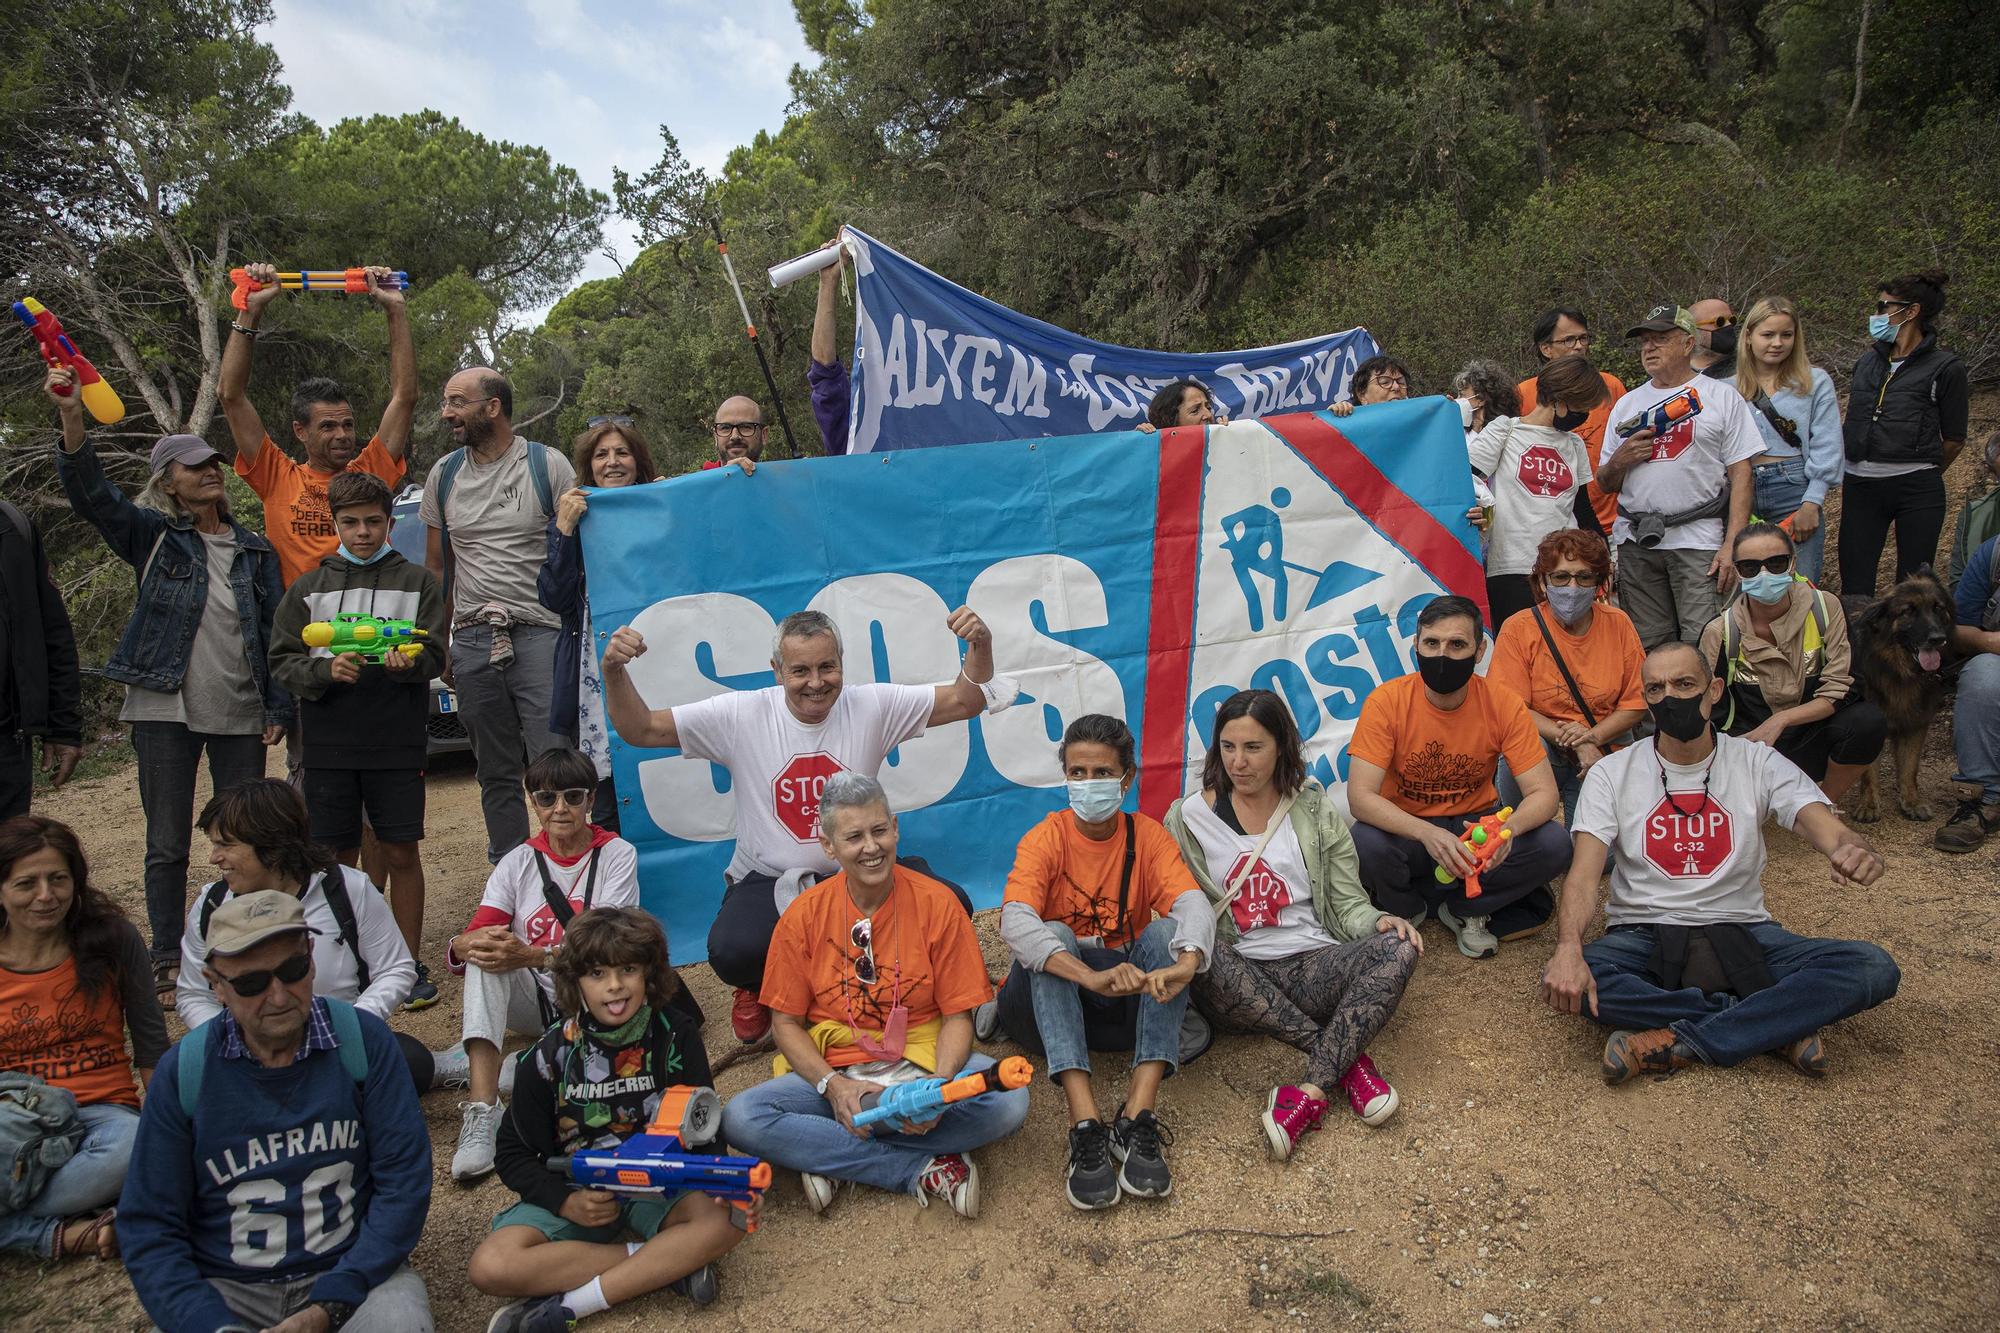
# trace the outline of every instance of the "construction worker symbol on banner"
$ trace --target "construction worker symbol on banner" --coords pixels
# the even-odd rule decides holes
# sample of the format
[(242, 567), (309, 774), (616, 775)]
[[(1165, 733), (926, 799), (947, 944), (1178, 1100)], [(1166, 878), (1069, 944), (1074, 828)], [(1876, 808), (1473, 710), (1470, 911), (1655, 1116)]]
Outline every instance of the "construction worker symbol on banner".
[(1337, 560), (1320, 570), (1284, 559), (1284, 530), (1279, 510), (1291, 504), (1290, 490), (1279, 486), (1270, 492), (1270, 505), (1252, 505), (1227, 515), (1221, 520), (1222, 548), (1229, 556), (1235, 578), (1246, 602), (1250, 632), (1261, 632), (1266, 626), (1266, 604), (1258, 582), (1260, 578), (1269, 585), (1269, 619), (1272, 624), (1282, 624), (1288, 617), (1291, 571), (1306, 575), (1315, 580), (1305, 608), (1309, 611), (1381, 576), (1378, 572)]

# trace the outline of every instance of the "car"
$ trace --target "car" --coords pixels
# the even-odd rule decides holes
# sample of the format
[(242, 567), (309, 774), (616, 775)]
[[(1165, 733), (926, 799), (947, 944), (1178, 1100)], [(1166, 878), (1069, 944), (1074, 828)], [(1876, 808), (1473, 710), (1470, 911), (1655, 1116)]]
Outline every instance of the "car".
[[(459, 711), (456, 690), (435, 678), (430, 683), (430, 699), (426, 725), (428, 736), (427, 757), (433, 760), (443, 755), (471, 752), (471, 743)], [(420, 564), (424, 561), (427, 535), (419, 514), (422, 496), (422, 487), (412, 487), (397, 498), (392, 506), (391, 546), (408, 560)]]

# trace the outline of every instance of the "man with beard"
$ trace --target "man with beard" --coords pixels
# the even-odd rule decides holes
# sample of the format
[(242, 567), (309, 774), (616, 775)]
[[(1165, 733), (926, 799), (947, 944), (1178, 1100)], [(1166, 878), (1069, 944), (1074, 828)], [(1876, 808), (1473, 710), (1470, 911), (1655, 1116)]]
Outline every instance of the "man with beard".
[(429, 529), (425, 565), (444, 585), (452, 629), (447, 678), (454, 683), (475, 757), (491, 864), (528, 839), (528, 813), (520, 795), (526, 762), (563, 742), (547, 728), (561, 619), (537, 598), (537, 577), (547, 553), (546, 530), (556, 497), (575, 486), (574, 468), (560, 452), (512, 433), (512, 391), (507, 379), (489, 367), (460, 370), (446, 384), (440, 414), (457, 448), (438, 460), (426, 478), (419, 516)]
[(751, 397), (737, 395), (724, 400), (716, 409), (711, 426), (715, 451), (714, 458), (701, 464), (703, 470), (746, 461), (753, 466), (744, 469), (750, 472), (762, 456), (768, 429), (761, 406)]
[(265, 310), (282, 294), (273, 265), (249, 265), (249, 276), (265, 285), (247, 294), (246, 307), (232, 324), (219, 373), (219, 400), (237, 450), (233, 467), (264, 503), (266, 535), (278, 556), (282, 580), (286, 586), (336, 552), (339, 543), (326, 495), (328, 481), (351, 468), (380, 477), (394, 492), (402, 480), (419, 385), (403, 290), (383, 284), (391, 271), (379, 266), (364, 269), (369, 295), (384, 311), (389, 329), (391, 394), (374, 437), (357, 453), (356, 418), (345, 391), (332, 379), (312, 378), (299, 382), (292, 398), (292, 433), (305, 453), (305, 463), (295, 462), (273, 443), (247, 393), (253, 348)]

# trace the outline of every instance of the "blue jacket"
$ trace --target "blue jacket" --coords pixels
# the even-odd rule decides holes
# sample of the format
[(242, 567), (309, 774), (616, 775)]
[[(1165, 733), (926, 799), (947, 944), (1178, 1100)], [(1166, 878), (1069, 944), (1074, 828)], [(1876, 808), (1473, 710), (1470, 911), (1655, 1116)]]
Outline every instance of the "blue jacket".
[(561, 616), (561, 628), (555, 651), (551, 697), (547, 729), (575, 744), (579, 733), (582, 623), (588, 601), (580, 536), (563, 534), (552, 516), (546, 529), (547, 555), (537, 579), (538, 601)]
[[(57, 449), (57, 472), (73, 509), (96, 526), (113, 552), (138, 572), (139, 584), (134, 610), (103, 673), (113, 681), (159, 691), (176, 692), (181, 688), (207, 597), (208, 562), (202, 540), (189, 521), (136, 505), (106, 478), (93, 446), (86, 444), (72, 453)], [(229, 524), (240, 546), (230, 573), (245, 651), (245, 668), (252, 672), (264, 704), (265, 726), (290, 725), (292, 700), (269, 674), (268, 655), (274, 612), (283, 595), (278, 558), (267, 540), (231, 520)]]

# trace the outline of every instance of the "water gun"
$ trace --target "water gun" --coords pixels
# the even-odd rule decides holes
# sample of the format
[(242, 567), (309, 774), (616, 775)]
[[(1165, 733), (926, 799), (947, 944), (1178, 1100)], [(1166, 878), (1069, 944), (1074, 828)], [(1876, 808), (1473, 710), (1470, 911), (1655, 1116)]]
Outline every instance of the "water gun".
[(663, 1090), (658, 1111), (646, 1130), (625, 1140), (616, 1149), (587, 1151), (546, 1159), (547, 1169), (566, 1175), (575, 1186), (637, 1197), (658, 1197), (677, 1192), (694, 1192), (730, 1201), (737, 1225), (749, 1233), (756, 1229), (752, 1205), (773, 1182), (770, 1164), (751, 1157), (695, 1154), (683, 1151), (683, 1144), (711, 1142), (720, 1128), (721, 1102), (712, 1089), (677, 1085)]
[(1615, 433), (1623, 440), (1645, 428), (1660, 433), (1679, 422), (1699, 415), (1702, 409), (1700, 396), (1694, 387), (1690, 387), (1615, 426)]
[[(1465, 895), (1468, 900), (1479, 897), (1482, 892), (1480, 877), (1490, 860), (1513, 835), (1513, 831), (1505, 825), (1515, 810), (1509, 805), (1492, 814), (1483, 817), (1466, 830), (1459, 841), (1474, 861), (1474, 869), (1464, 877)], [(1439, 884), (1450, 884), (1457, 878), (1441, 865), (1434, 868), (1434, 876)]]
[(410, 620), (381, 619), (360, 613), (340, 613), (330, 620), (307, 623), (300, 635), (308, 648), (324, 648), (335, 656), (351, 653), (358, 654), (365, 661), (379, 663), (393, 651), (413, 660), (421, 653), (429, 634)]
[[(363, 293), (368, 290), (363, 267), (355, 267), (342, 270), (320, 270), (276, 273), (277, 286), (285, 290)], [(236, 267), (230, 273), (233, 289), (231, 303), (238, 310), (247, 310), (247, 296), (251, 291), (262, 290), (269, 285), (252, 280), (246, 268)], [(402, 271), (394, 271), (380, 285), (395, 289), (408, 289), (408, 274)]]
[(123, 418), (126, 411), (121, 399), (90, 362), (79, 352), (54, 314), (33, 297), (13, 301), (13, 311), (38, 343), (41, 356), (50, 367), (67, 367), (74, 371), (83, 406), (99, 424), (114, 424)]
[(961, 1076), (949, 1081), (933, 1078), (898, 1084), (863, 1097), (864, 1110), (853, 1118), (857, 1129), (892, 1120), (905, 1125), (923, 1123), (936, 1119), (948, 1105), (993, 1092), (1026, 1087), (1033, 1079), (1033, 1065), (1026, 1057), (1013, 1056), (986, 1070)]

